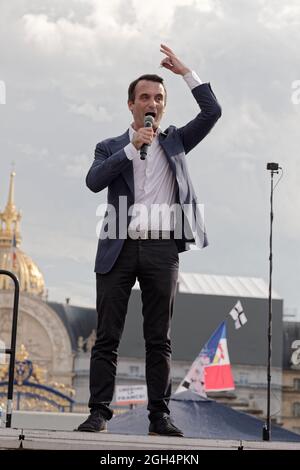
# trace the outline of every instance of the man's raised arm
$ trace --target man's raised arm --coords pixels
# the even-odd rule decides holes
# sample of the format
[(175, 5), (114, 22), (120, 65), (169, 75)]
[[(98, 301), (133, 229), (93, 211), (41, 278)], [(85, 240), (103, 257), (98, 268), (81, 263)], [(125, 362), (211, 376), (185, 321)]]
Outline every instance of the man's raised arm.
[(199, 142), (205, 138), (220, 117), (222, 113), (221, 107), (218, 102), (212, 90), (210, 83), (202, 83), (198, 75), (183, 63), (170, 48), (162, 44), (160, 49), (166, 56), (161, 62), (161, 66), (168, 69), (174, 73), (182, 76), (190, 88), (200, 108), (201, 112), (192, 120), (184, 126), (178, 129), (179, 134), (183, 143), (185, 153), (187, 153), (195, 147)]

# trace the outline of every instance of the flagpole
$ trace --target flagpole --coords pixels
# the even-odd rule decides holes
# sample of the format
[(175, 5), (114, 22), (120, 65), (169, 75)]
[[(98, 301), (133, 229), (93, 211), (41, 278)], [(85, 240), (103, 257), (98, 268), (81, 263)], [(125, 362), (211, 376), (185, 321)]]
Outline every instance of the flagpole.
[(271, 182), (270, 205), (270, 227), (269, 250), (270, 248), (269, 257), (269, 288), (268, 311), (268, 351), (267, 374), (267, 411), (266, 422), (263, 427), (263, 434), (262, 436), (264, 441), (271, 441), (271, 417), (270, 413), (271, 397), (271, 369), (272, 347), (272, 282), (273, 260), (272, 246), (273, 240), (273, 196), (274, 188), (273, 183), (274, 173), (278, 173), (278, 169), (281, 168), (277, 163), (267, 163), (267, 170), (271, 170)]

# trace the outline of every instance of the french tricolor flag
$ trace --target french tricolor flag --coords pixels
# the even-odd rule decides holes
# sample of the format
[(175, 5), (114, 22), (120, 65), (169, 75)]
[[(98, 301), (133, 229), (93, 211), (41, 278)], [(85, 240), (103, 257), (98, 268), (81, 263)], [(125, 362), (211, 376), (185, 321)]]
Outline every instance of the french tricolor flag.
[(206, 392), (215, 391), (222, 391), (233, 390), (235, 389), (228, 352), (226, 334), (226, 324), (224, 320), (218, 327), (204, 346), (192, 365), (184, 379), (179, 386), (175, 393), (178, 393), (188, 389), (202, 396), (206, 396)]
[(231, 368), (227, 345), (226, 330), (226, 324), (224, 320), (215, 331), (201, 351), (199, 357), (204, 368), (204, 385), (205, 391), (217, 391), (234, 390), (235, 388)]

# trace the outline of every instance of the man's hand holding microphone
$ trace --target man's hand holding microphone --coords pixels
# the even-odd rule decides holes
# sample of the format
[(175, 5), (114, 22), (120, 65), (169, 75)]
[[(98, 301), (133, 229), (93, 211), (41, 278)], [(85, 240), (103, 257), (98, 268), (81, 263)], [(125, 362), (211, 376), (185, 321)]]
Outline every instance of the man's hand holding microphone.
[(134, 145), (137, 150), (140, 150), (140, 156), (141, 160), (145, 160), (147, 154), (148, 148), (151, 144), (153, 140), (154, 136), (153, 124), (154, 122), (154, 113), (149, 112), (145, 114), (144, 121), (144, 127), (135, 132), (134, 136), (132, 140), (132, 144)]

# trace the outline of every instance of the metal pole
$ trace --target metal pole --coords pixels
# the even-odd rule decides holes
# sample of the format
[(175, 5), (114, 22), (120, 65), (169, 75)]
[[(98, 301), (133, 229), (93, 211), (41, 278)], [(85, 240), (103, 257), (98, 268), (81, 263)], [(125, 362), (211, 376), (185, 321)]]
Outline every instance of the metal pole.
[(274, 217), (273, 210), (273, 196), (274, 188), (273, 183), (274, 173), (278, 173), (278, 169), (281, 168), (277, 163), (267, 163), (267, 170), (271, 170), (271, 182), (270, 205), (270, 227), (269, 250), (269, 288), (268, 311), (268, 351), (267, 374), (267, 411), (266, 422), (263, 427), (263, 437), (262, 435), (264, 441), (271, 441), (271, 417), (270, 413), (271, 403), (271, 370), (272, 348), (272, 282), (273, 260), (272, 244), (273, 232), (273, 221)]
[(268, 351), (267, 374), (267, 414), (266, 421), (265, 425), (263, 429), (263, 441), (270, 441), (271, 437), (271, 429), (270, 406), (271, 378), (271, 368), (272, 346), (272, 273), (273, 265), (272, 242), (272, 236), (273, 214), (273, 178), (275, 172), (271, 171), (271, 184), (270, 207), (271, 207), (270, 214), (270, 233), (269, 246), (270, 250), (269, 261), (269, 288), (268, 311), (269, 312), (268, 319)]
[(8, 390), (7, 397), (6, 425), (7, 428), (11, 427), (12, 412), (13, 398), (14, 374), (15, 364), (16, 342), (17, 330), (18, 310), (19, 302), (19, 283), (18, 279), (12, 272), (4, 270), (0, 270), (0, 274), (9, 276), (13, 281), (15, 285), (14, 297), (13, 314), (12, 328), (11, 337), (11, 342), (10, 349), (6, 349), (5, 352), (10, 355), (9, 372)]

